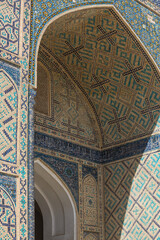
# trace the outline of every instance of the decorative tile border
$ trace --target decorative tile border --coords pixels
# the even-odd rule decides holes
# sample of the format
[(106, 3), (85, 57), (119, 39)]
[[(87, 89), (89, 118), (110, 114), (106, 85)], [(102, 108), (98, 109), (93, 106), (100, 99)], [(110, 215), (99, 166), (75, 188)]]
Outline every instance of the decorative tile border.
[(62, 153), (67, 154), (74, 157), (78, 157), (82, 159), (84, 159), (88, 161), (91, 161), (99, 163), (100, 155), (101, 157), (100, 151), (90, 149), (86, 147), (67, 142), (67, 141), (56, 138), (53, 137), (48, 135), (36, 132), (35, 133), (35, 145), (40, 147), (45, 148), (52, 150), (58, 151)]
[(115, 161), (118, 159), (120, 160), (129, 157), (134, 156), (140, 154), (146, 153), (151, 151), (155, 151), (160, 149), (160, 135), (153, 135), (153, 136), (142, 139), (128, 143), (124, 145), (116, 147), (106, 150), (102, 152), (102, 163), (107, 163)]
[(28, 235), (28, 239), (34, 239), (35, 233), (34, 221), (35, 215), (34, 206), (35, 202), (34, 195), (34, 163), (33, 159), (34, 157), (33, 153), (34, 143), (34, 106), (35, 102), (34, 100), (36, 93), (32, 88), (29, 88), (29, 115), (28, 124), (29, 128), (28, 141), (28, 191), (29, 189), (28, 198), (28, 214), (29, 218), (28, 227), (29, 230)]
[(159, 0), (135, 0), (138, 2), (149, 8), (151, 11), (154, 11), (158, 14), (160, 14), (160, 4)]
[(0, 172), (3, 173), (9, 174), (14, 176), (18, 176), (18, 167), (12, 164), (8, 163), (0, 163)]
[(140, 154), (146, 153), (151, 151), (155, 151), (159, 149), (160, 149), (160, 136), (159, 134), (149, 137), (128, 143), (127, 144), (115, 147), (102, 151), (95, 150), (74, 144), (48, 135), (36, 132), (35, 133), (35, 146), (43, 148), (48, 150), (60, 152), (60, 153), (70, 155), (68, 156), (76, 157), (95, 163), (107, 163), (116, 161), (118, 159), (122, 159)]
[[(28, 135), (28, 100), (29, 96), (28, 91), (28, 84), (29, 62), (29, 50), (30, 38), (29, 40), (30, 32), (30, 18), (31, 0), (26, 0), (22, 1), (23, 5), (22, 10), (23, 8), (23, 16), (21, 17), (22, 31), (21, 41), (22, 47), (22, 59), (20, 60), (21, 66), (21, 79), (22, 79), (20, 88), (22, 99), (21, 97), (21, 101), (20, 110), (21, 108), (20, 117), (20, 146), (19, 153), (20, 164), (19, 169), (20, 185), (18, 195), (19, 193), (20, 209), (19, 221), (18, 225), (20, 230), (20, 237), (19, 235), (20, 240), (25, 240), (29, 238), (29, 240), (34, 239), (34, 213), (30, 211), (29, 207), (30, 207), (29, 197), (34, 198), (33, 190), (28, 188), (28, 171), (30, 172), (30, 169), (28, 170), (28, 159), (32, 159), (28, 154), (32, 156), (32, 152), (28, 152), (28, 136), (30, 139), (30, 132)], [(27, 214), (29, 210), (30, 215)], [(35, 131), (32, 128), (31, 131)], [(32, 226), (32, 228), (29, 227)]]

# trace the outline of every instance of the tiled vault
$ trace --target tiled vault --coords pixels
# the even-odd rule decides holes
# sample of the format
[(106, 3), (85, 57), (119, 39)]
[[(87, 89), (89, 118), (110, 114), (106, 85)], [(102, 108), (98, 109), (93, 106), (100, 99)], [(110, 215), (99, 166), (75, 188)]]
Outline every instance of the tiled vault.
[[(45, 67), (48, 72), (48, 84), (43, 84), (52, 90), (48, 94), (48, 108), (51, 112), (47, 119), (36, 114), (36, 125), (40, 125), (54, 131), (60, 131), (62, 139), (65, 134), (71, 138), (67, 140), (83, 144), (87, 144), (93, 147), (104, 148), (123, 143), (134, 139), (141, 138), (159, 130), (160, 97), (160, 78), (158, 70), (140, 42), (135, 36), (127, 25), (113, 8), (93, 8), (83, 10), (73, 13), (67, 14), (62, 18), (55, 20), (46, 30), (42, 39), (39, 54), (39, 62)], [(50, 101), (49, 98), (54, 94), (54, 100)]]
[(35, 141), (34, 156), (58, 174), (60, 178), (69, 188), (78, 208), (79, 216), (79, 239), (91, 240), (159, 240), (160, 235), (159, 202), (160, 195), (159, 160), (160, 137), (159, 132), (160, 97), (160, 75), (157, 67), (143, 45), (128, 25), (113, 7), (104, 8), (100, 7), (85, 9), (64, 15), (49, 25), (44, 34), (39, 47), (37, 67), (37, 92), (35, 110)]
[[(54, 175), (67, 191), (74, 205), (77, 218), (77, 240), (160, 240), (160, 122), (159, 118), (160, 110), (160, 75), (157, 66), (160, 67), (159, 41), (160, 25), (160, 0), (33, 0), (0, 0), (0, 7), (0, 178), (0, 240), (34, 240), (34, 159), (40, 171), (44, 168)], [(35, 109), (34, 105), (35, 89), (38, 84)], [(51, 237), (60, 239), (60, 235)], [(50, 181), (54, 190), (54, 183)]]

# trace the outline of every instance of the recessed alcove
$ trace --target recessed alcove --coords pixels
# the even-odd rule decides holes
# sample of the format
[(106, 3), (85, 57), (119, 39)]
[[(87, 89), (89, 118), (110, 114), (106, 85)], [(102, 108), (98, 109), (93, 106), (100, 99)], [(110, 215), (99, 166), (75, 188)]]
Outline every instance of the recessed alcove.
[[(153, 164), (159, 156), (156, 152), (159, 146), (157, 134), (160, 130), (159, 116), (160, 112), (160, 94), (159, 72), (155, 63), (143, 44), (125, 20), (113, 6), (104, 7), (99, 5), (95, 7), (87, 7), (61, 15), (48, 23), (40, 42), (37, 61), (37, 82), (39, 78), (36, 102), (35, 118), (35, 198), (41, 209), (44, 220), (44, 235), (46, 239), (74, 239), (97, 240), (105, 238), (109, 240), (124, 240), (124, 235), (135, 240), (135, 234), (130, 226), (138, 224), (146, 214), (150, 215), (150, 209), (145, 210), (144, 203), (137, 203), (135, 199), (147, 196), (150, 187), (148, 182), (154, 182), (155, 172), (151, 173), (147, 164)], [(58, 186), (62, 179), (64, 189), (69, 188), (68, 199), (63, 190)], [(145, 178), (144, 187), (137, 186)], [(144, 237), (151, 236), (147, 228)], [(78, 212), (78, 217), (75, 216), (77, 206)], [(155, 195), (155, 207), (158, 200)], [(77, 217), (81, 221), (76, 225)], [(45, 100), (44, 109), (41, 108)], [(139, 217), (134, 211), (138, 211)], [(38, 98), (40, 107), (38, 109)]]
[(88, 1), (80, 0), (55, 0), (0, 0), (0, 9), (0, 130), (0, 240), (35, 240), (69, 240), (160, 240), (160, 70), (159, 45), (160, 33), (160, 0), (92, 0)]

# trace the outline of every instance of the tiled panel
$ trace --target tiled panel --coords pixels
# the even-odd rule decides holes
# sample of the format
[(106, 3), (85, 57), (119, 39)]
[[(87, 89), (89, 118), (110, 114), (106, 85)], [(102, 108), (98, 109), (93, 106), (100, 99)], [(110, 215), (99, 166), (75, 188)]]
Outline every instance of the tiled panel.
[(160, 153), (153, 153), (137, 158), (133, 158), (105, 166), (104, 171), (104, 180), (105, 184), (104, 188), (105, 208), (105, 240), (115, 239), (121, 240), (125, 239), (130, 240), (132, 239), (137, 240), (147, 239), (145, 240), (158, 240), (160, 232), (160, 220), (159, 216), (160, 212), (160, 165), (159, 161), (160, 157)]
[(97, 168), (92, 167), (84, 165), (82, 165), (82, 176), (83, 178), (89, 174), (93, 176), (97, 182), (98, 178)]
[(18, 54), (19, 52), (19, 41), (20, 21), (20, 9), (21, 1), (19, 0), (11, 0), (13, 1), (7, 0), (1, 0), (0, 3), (0, 10), (1, 8), (0, 17), (0, 27), (1, 25), (0, 34), (0, 48), (2, 48), (12, 53)]
[(0, 59), (0, 69), (3, 69), (12, 79), (18, 88), (19, 88), (20, 82), (20, 66), (16, 65), (12, 64), (14, 65), (8, 63), (7, 61)]
[(36, 130), (44, 132), (44, 128), (46, 129), (46, 133), (57, 136), (65, 140), (93, 147), (100, 147), (101, 141), (98, 131), (99, 131), (94, 114), (91, 110), (89, 105), (85, 101), (81, 93), (74, 84), (54, 61), (52, 63), (45, 51), (40, 46), (40, 50), (38, 60), (38, 70), (37, 74), (38, 80), (38, 84), (35, 109), (35, 118)]
[(97, 202), (98, 198), (97, 193), (97, 185), (96, 181), (92, 175), (87, 175), (83, 180), (83, 215), (84, 224), (86, 225), (93, 226), (97, 226), (98, 224), (98, 206)]
[[(129, 157), (136, 156), (134, 155), (146, 153), (150, 151), (157, 150), (160, 148), (160, 136), (159, 134), (135, 141), (119, 146), (110, 148), (106, 150), (102, 151), (95, 150), (87, 147), (85, 147), (65, 141), (58, 138), (53, 137), (49, 135), (40, 133), (39, 132), (35, 132), (35, 137), (34, 142), (36, 147), (41, 147), (47, 149), (51, 151), (54, 150), (58, 152), (66, 154), (70, 156), (77, 157), (79, 157), (85, 160), (97, 163), (109, 163)], [(92, 172), (91, 168), (90, 171)]]
[(0, 173), (0, 186), (5, 188), (12, 198), (15, 204), (16, 204), (16, 188), (17, 182), (15, 177), (3, 174)]
[(0, 186), (0, 217), (1, 221), (0, 226), (0, 239), (7, 240), (16, 240), (16, 219), (15, 208), (12, 200), (9, 194), (4, 188)]
[(48, 149), (57, 151), (68, 155), (81, 158), (89, 161), (96, 162), (98, 163), (101, 155), (100, 151), (95, 150), (72, 143), (54, 137), (49, 135), (37, 132), (35, 132), (35, 145), (40, 147)]
[(3, 70), (0, 70), (0, 98), (1, 96), (0, 103), (0, 116), (1, 120), (0, 127), (0, 147), (1, 155), (0, 159), (7, 162), (16, 163), (17, 159), (16, 160), (17, 142), (17, 114), (18, 108), (17, 110), (18, 99), (17, 90), (15, 86), (12, 82), (9, 75)]

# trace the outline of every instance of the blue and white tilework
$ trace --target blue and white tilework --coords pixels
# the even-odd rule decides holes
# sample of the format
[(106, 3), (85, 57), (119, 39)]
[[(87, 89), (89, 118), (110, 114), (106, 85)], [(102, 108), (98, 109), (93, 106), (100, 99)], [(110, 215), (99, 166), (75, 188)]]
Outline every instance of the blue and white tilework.
[[(18, 234), (20, 240), (34, 239), (33, 229), (28, 228), (28, 208), (29, 196), (33, 196), (33, 187), (28, 189), (28, 167), (27, 163), (28, 157), (28, 80), (29, 67), (30, 19), (30, 8), (31, 0), (22, 1), (18, 0), (0, 0), (0, 22), (1, 28), (0, 37), (0, 57), (6, 59), (21, 66), (21, 70), (9, 63), (1, 63), (0, 78), (0, 93), (1, 101), (0, 105), (1, 111), (0, 138), (1, 158), (0, 169), (7, 172), (8, 176), (1, 176), (0, 185), (0, 239), (16, 240), (16, 222), (20, 231)], [(113, 4), (132, 27), (135, 32), (146, 46), (152, 55), (158, 66), (159, 64), (158, 46), (159, 16), (147, 9), (135, 1), (116, 0), (95, 2), (91, 1), (86, 2), (78, 0), (77, 2), (65, 1), (42, 1), (38, 1), (32, 1), (32, 18), (31, 57), (31, 83), (35, 86), (34, 76), (35, 56), (38, 42), (41, 32), (48, 22), (55, 16), (70, 9), (75, 8), (80, 6), (91, 5), (95, 3), (106, 4)], [(142, 232), (147, 239), (154, 239), (158, 240), (160, 238), (159, 227), (159, 208), (157, 203), (159, 200), (159, 164), (158, 166), (159, 155), (155, 154), (150, 154), (148, 158), (143, 158), (138, 167), (131, 190), (131, 204), (127, 206), (129, 214), (124, 222), (124, 235), (131, 240), (131, 237), (139, 240)], [(18, 156), (19, 156), (19, 192), (16, 193), (19, 195), (19, 202), (16, 202), (19, 208), (19, 219), (16, 219), (15, 206), (16, 190), (15, 179), (9, 175), (17, 175), (17, 169), (16, 165), (17, 161), (17, 123), (18, 95), (17, 91), (19, 88), (21, 92), (20, 103), (19, 129), (20, 143)], [(69, 179), (76, 175), (77, 180), (77, 167), (74, 163), (69, 166), (67, 162), (64, 168), (64, 180), (71, 190), (77, 202), (78, 197), (74, 192), (78, 186), (71, 186)], [(86, 160), (92, 159), (88, 153), (90, 150), (78, 147), (75, 148), (80, 150), (82, 155), (90, 157)], [(91, 153), (94, 159), (101, 159), (101, 154), (95, 151)], [(57, 170), (59, 175), (58, 161), (56, 158), (52, 164)], [(138, 184), (143, 175), (144, 185), (138, 188)], [(133, 223), (132, 230), (128, 228), (128, 220)], [(30, 125), (30, 136), (32, 139), (33, 133), (33, 126)], [(73, 153), (74, 149), (68, 145), (69, 151)], [(150, 0), (159, 7), (159, 2)], [(23, 18), (20, 12), (23, 3)], [(21, 71), (21, 85), (19, 78), (19, 71)], [(89, 170), (83, 170), (83, 174), (86, 175)], [(20, 25), (22, 30), (21, 39), (20, 38)], [(22, 42), (22, 48), (20, 52), (20, 42)], [(33, 216), (30, 223), (33, 223)], [(134, 195), (137, 190), (136, 198)], [(27, 234), (30, 230), (30, 235)], [(20, 17), (22, 21), (20, 24)]]
[(93, 1), (85, 1), (79, 0), (74, 2), (70, 1), (61, 1), (57, 2), (53, 1), (46, 1), (42, 3), (38, 0), (32, 2), (32, 9), (31, 32), (31, 48), (30, 71), (30, 82), (35, 86), (35, 59), (37, 48), (37, 44), (44, 28), (48, 22), (56, 16), (61, 13), (69, 10), (75, 8), (83, 6), (98, 4), (113, 4), (119, 12), (124, 18), (127, 22), (132, 28), (151, 54), (157, 64), (160, 65), (158, 50), (159, 44), (159, 24), (160, 19), (158, 15), (157, 15), (134, 0), (129, 1), (127, 0), (97, 1), (99, 0)]
[(152, 153), (150, 154), (125, 160), (117, 163), (106, 165), (104, 169), (104, 195), (105, 199), (104, 203), (105, 211), (105, 239), (109, 240), (112, 239), (117, 239), (121, 240), (125, 239), (130, 240), (132, 239), (137, 240), (158, 240), (160, 236), (160, 165), (159, 158), (160, 160), (160, 153)]
[(0, 173), (0, 186), (5, 188), (12, 198), (14, 202), (15, 206), (16, 204), (16, 190), (17, 182), (15, 177)]
[(15, 207), (12, 199), (9, 193), (4, 188), (0, 186), (0, 239), (12, 240), (16, 240), (16, 220)]
[(82, 176), (84, 180), (85, 176), (89, 175), (90, 174), (94, 177), (97, 182), (98, 178), (97, 168), (92, 167), (84, 165), (82, 165)]
[(0, 15), (0, 24), (1, 28), (0, 33), (0, 48), (2, 48), (10, 52), (18, 55), (19, 51), (19, 43), (20, 23), (20, 19), (21, 1), (19, 0), (11, 0), (13, 1), (7, 0), (1, 0), (0, 3), (0, 10), (1, 8)]
[(102, 151), (89, 148), (65, 141), (66, 140), (59, 139), (53, 136), (49, 136), (49, 135), (37, 132), (35, 132), (35, 138), (34, 142), (35, 146), (44, 148), (45, 149), (56, 151), (73, 157), (79, 157), (85, 160), (96, 163), (103, 163), (101, 164), (109, 163), (129, 157), (136, 156), (134, 155), (146, 153), (150, 151), (157, 150), (160, 148), (160, 136), (159, 134), (148, 137), (131, 142), (120, 146), (110, 148)]
[(0, 127), (0, 147), (1, 155), (0, 159), (7, 162), (16, 163), (17, 159), (16, 160), (17, 152), (16, 154), (17, 148), (17, 117), (18, 103), (18, 99), (17, 90), (10, 77), (4, 70), (0, 70), (0, 98), (1, 96), (0, 105), (0, 116), (1, 120)]

